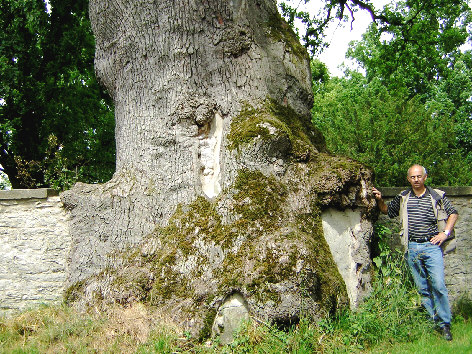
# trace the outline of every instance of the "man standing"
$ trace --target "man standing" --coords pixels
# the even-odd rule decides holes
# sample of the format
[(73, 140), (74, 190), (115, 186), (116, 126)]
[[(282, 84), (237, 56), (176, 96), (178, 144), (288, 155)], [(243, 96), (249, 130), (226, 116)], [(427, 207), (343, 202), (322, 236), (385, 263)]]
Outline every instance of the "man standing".
[[(448, 239), (451, 234), (458, 216), (457, 212), (442, 191), (425, 186), (427, 176), (426, 169), (419, 165), (414, 165), (409, 168), (407, 178), (412, 188), (404, 191), (398, 195), (387, 205), (382, 198), (380, 191), (373, 187), (373, 193), (380, 211), (392, 218), (398, 216), (402, 217), (402, 243), (407, 247), (408, 253), (407, 258), (408, 264), (418, 291), (422, 297), (422, 304), (439, 327), (446, 340), (453, 340), (450, 330), (451, 314), (447, 290), (444, 279), (444, 269), (443, 252), (440, 246)], [(442, 219), (444, 222), (439, 230), (438, 221)]]

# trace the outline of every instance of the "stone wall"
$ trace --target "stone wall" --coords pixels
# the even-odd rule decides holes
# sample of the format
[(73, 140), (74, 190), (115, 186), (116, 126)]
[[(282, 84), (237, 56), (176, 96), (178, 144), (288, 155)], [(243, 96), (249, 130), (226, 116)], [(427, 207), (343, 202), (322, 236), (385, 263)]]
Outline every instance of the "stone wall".
[(8, 315), (35, 306), (41, 303), (61, 302), (67, 270), (67, 258), (70, 247), (70, 240), (68, 228), (68, 214), (64, 209), (58, 195), (54, 191), (46, 189), (20, 190), (0, 191), (0, 315)]
[[(472, 259), (471, 255), (472, 249), (472, 240), (471, 236), (472, 228), (472, 187), (440, 187), (439, 189), (445, 191), (448, 198), (456, 208), (459, 214), (459, 218), (456, 224), (455, 230), (456, 238), (456, 251), (445, 256), (445, 276), (450, 298), (453, 302), (464, 293), (472, 295), (471, 287), (472, 281)], [(392, 238), (393, 243), (399, 245), (398, 231), (400, 230), (400, 218), (390, 219), (385, 215), (381, 215), (378, 222), (389, 227), (393, 231)], [(380, 188), (383, 196), (387, 202), (406, 188)]]
[[(71, 242), (68, 227), (69, 214), (63, 207), (58, 195), (51, 190), (40, 189), (36, 190), (22, 190), (0, 191), (0, 314), (10, 314), (42, 303), (61, 302), (67, 273), (67, 260)], [(347, 286), (351, 302), (357, 303), (356, 292), (368, 291), (370, 285), (365, 283), (363, 274), (367, 268), (366, 263), (361, 267), (358, 259), (367, 251), (358, 245), (365, 242), (361, 224), (357, 215), (354, 219), (348, 212), (327, 211), (323, 215), (323, 227), (332, 252)], [(443, 188), (459, 213), (459, 220), (456, 225), (457, 251), (446, 256), (446, 279), (451, 299), (455, 301), (463, 292), (468, 292), (472, 283), (472, 261), (471, 257), (472, 243), (471, 233), (472, 227), (472, 187), (447, 187)], [(378, 222), (386, 225), (395, 231), (392, 236), (392, 243), (398, 243), (397, 231), (399, 230), (399, 222), (382, 215)], [(397, 194), (403, 188), (380, 188), (387, 201)]]

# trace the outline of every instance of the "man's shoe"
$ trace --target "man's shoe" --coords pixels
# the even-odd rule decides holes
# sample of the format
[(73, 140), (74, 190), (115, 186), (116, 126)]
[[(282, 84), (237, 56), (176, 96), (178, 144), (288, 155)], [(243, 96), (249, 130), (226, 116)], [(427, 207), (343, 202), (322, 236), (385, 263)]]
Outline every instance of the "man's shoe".
[(445, 340), (450, 341), (452, 340), (452, 335), (450, 331), (450, 327), (449, 325), (445, 325), (445, 326), (441, 328), (442, 334)]

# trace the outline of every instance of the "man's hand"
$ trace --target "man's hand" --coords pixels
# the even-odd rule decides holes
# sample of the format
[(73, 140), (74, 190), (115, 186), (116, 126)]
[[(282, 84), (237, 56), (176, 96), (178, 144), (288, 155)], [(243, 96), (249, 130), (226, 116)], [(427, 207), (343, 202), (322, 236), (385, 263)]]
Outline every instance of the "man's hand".
[(374, 197), (376, 198), (374, 199), (381, 200), (382, 198), (382, 196), (381, 192), (374, 187), (372, 189)]
[(388, 207), (387, 206), (382, 198), (382, 196), (381, 192), (374, 187), (373, 186), (372, 191), (374, 196), (377, 202), (377, 204), (379, 208), (382, 213), (387, 214)]
[[(448, 239), (448, 237), (444, 232), (440, 232), (429, 241), (433, 244), (439, 245), (439, 247), (442, 243)], [(445, 229), (448, 230), (452, 231), (456, 222), (458, 218), (458, 214), (452, 214), (448, 217)]]
[(440, 232), (440, 233), (433, 237), (430, 241), (432, 244), (439, 245), (439, 246), (448, 238), (446, 234), (442, 232)]

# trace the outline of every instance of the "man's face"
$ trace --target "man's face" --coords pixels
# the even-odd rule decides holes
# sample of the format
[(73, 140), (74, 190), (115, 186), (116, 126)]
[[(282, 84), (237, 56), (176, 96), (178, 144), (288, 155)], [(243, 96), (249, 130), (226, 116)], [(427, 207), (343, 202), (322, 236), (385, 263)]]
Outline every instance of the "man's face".
[(424, 187), (424, 183), (427, 177), (426, 173), (425, 175), (422, 168), (418, 166), (413, 166), (415, 167), (410, 168), (408, 175), (408, 180), (410, 183), (413, 189), (421, 189)]

